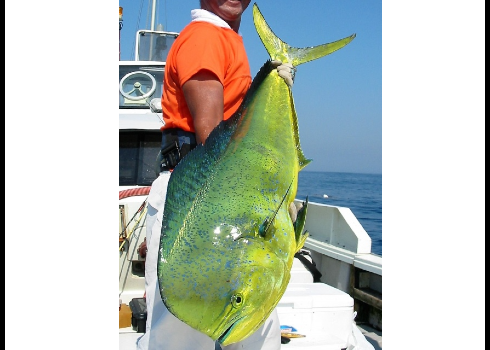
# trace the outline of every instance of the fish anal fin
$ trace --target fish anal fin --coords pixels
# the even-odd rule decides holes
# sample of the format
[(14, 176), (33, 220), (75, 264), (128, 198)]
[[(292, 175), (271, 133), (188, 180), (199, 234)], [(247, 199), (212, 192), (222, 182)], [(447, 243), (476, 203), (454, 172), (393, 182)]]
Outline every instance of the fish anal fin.
[(302, 153), (299, 158), (299, 169), (300, 171), (313, 160), (311, 159), (306, 159)]

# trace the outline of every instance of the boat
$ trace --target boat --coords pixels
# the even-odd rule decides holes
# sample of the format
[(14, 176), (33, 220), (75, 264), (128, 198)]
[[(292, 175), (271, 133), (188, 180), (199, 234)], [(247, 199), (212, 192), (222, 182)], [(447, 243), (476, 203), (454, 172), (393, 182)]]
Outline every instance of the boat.
[[(358, 220), (349, 208), (322, 204), (309, 201), (305, 228), (310, 234), (303, 248), (294, 260), (289, 284), (277, 307), (278, 314), (284, 333), (282, 349), (300, 349), (305, 350), (326, 349), (369, 350), (382, 348), (382, 257), (371, 252), (371, 239)], [(156, 159), (160, 150), (161, 136), (160, 128), (163, 124), (160, 98), (162, 94), (166, 54), (179, 33), (163, 30), (160, 26), (155, 29), (152, 21), (152, 28), (138, 30), (136, 35), (134, 60), (119, 61), (119, 346), (120, 350), (136, 350), (136, 340), (145, 330), (144, 287), (145, 257), (139, 248), (146, 235), (146, 214), (147, 198), (152, 181), (157, 177)], [(119, 31), (122, 27), (122, 7), (119, 11)], [(302, 200), (295, 199), (296, 206), (302, 205)]]

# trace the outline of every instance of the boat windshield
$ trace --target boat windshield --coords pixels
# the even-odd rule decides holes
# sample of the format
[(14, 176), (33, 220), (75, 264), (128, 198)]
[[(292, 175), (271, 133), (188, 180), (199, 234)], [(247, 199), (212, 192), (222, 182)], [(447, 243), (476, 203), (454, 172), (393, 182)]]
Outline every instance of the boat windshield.
[(164, 65), (160, 64), (156, 65), (150, 65), (146, 64), (142, 65), (125, 65), (120, 62), (119, 71), (119, 108), (124, 109), (149, 109), (150, 101), (155, 98), (160, 99), (162, 95), (163, 87), (164, 69)]
[(137, 41), (136, 61), (158, 61), (165, 62), (170, 48), (173, 43), (179, 34), (175, 33), (171, 33), (157, 32), (145, 30), (140, 30), (137, 34)]

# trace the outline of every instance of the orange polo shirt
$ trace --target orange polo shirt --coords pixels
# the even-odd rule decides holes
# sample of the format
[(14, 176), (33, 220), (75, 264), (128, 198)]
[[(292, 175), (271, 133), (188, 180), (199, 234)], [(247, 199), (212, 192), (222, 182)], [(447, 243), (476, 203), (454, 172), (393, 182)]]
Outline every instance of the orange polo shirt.
[(207, 22), (197, 21), (191, 23), (184, 28), (172, 45), (167, 58), (164, 79), (164, 88), (162, 96), (162, 107), (165, 124), (161, 129), (174, 128), (179, 128), (185, 131), (195, 132), (192, 118), (183, 94), (182, 85), (202, 69), (209, 70), (217, 76), (224, 89), (224, 120), (230, 118), (239, 107), (252, 81), (248, 60), (245, 50), (242, 37), (231, 29), (220, 27)]

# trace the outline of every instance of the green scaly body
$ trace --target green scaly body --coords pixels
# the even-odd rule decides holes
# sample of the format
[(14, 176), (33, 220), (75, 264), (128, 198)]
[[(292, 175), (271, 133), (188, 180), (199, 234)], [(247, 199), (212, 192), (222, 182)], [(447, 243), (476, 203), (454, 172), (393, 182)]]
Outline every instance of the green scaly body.
[[(296, 196), (298, 173), (309, 161), (304, 156), (300, 146), (296, 113), (290, 89), (268, 61), (257, 74), (240, 108), (235, 115), (215, 128), (203, 146), (199, 146), (187, 155), (174, 170), (169, 182), (163, 219), (158, 268), (158, 275), (162, 299), (169, 310), (182, 321), (226, 345), (242, 340), (255, 331), (268, 317), (281, 298), (288, 284), (294, 255), (303, 245), (307, 235), (303, 232), (306, 208), (294, 227), (287, 209)], [(297, 65), (330, 53), (350, 42), (354, 36), (341, 40), (343, 45), (326, 44), (315, 48), (303, 49), (290, 48), (273, 34), (254, 4), (254, 18), (257, 30), (271, 56)]]

